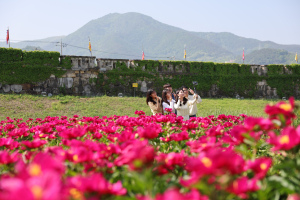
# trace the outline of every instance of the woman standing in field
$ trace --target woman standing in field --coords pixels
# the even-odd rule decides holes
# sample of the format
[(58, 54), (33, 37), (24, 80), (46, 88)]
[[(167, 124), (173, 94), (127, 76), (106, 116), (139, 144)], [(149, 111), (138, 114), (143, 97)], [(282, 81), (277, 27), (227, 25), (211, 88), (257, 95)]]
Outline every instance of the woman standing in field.
[(185, 97), (185, 94), (183, 90), (181, 89), (177, 91), (176, 92), (176, 97), (175, 104), (174, 106), (177, 111), (177, 116), (182, 116), (184, 118), (184, 122), (185, 120), (189, 120), (189, 106), (195, 104), (198, 98), (198, 96), (195, 96), (194, 100), (190, 101)]
[(152, 113), (153, 113), (153, 115), (160, 113), (163, 114), (162, 101), (160, 97), (158, 97), (156, 91), (152, 89), (149, 89), (147, 93), (147, 97), (146, 101), (147, 105), (149, 105), (150, 108)]
[(162, 93), (162, 101), (163, 111), (166, 112), (166, 108), (171, 109), (172, 109), (172, 112), (170, 113), (175, 113), (175, 110), (174, 105), (175, 101), (172, 97), (172, 94), (170, 90), (166, 89), (164, 89)]

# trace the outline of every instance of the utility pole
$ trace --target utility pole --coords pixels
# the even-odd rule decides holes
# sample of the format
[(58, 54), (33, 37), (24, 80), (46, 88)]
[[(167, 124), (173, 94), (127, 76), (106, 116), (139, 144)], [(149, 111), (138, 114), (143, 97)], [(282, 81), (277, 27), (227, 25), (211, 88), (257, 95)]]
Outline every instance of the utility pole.
[[(63, 44), (62, 41), (62, 36), (61, 38), (61, 43), (60, 41), (61, 51), (61, 56), (62, 54), (62, 48), (67, 46), (67, 44)], [(56, 45), (54, 46), (58, 46), (60, 45)], [(57, 43), (59, 43), (58, 41)]]

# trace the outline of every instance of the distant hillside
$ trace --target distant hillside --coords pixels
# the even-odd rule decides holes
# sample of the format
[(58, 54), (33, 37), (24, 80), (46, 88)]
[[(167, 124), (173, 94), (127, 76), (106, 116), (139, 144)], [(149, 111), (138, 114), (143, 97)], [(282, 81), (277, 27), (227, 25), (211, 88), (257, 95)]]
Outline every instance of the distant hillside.
[[(196, 36), (187, 31), (171, 26), (159, 22), (150, 17), (136, 13), (128, 13), (124, 14), (110, 14), (98, 19), (91, 21), (73, 33), (65, 37), (64, 41), (69, 44), (87, 47), (88, 45), (88, 35), (91, 39), (92, 48), (99, 50), (103, 52), (93, 52), (93, 55), (100, 57), (125, 58), (135, 58), (140, 59), (142, 54), (142, 45), (144, 49), (146, 59), (171, 59), (169, 57), (175, 55), (175, 59), (183, 59), (184, 47), (185, 43), (187, 46), (187, 60), (210, 61), (220, 61), (234, 57), (234, 55), (230, 52), (209, 41)], [(88, 50), (76, 49), (70, 48), (70, 53), (73, 54), (89, 55)], [(112, 52), (117, 54), (109, 54), (104, 52)]]
[(22, 48), (22, 50), (29, 51), (34, 51), (38, 50), (39, 51), (43, 51), (43, 48), (42, 50), (39, 46), (35, 47), (37, 46), (27, 46), (24, 48)]
[(279, 44), (269, 41), (260, 41), (256, 39), (246, 38), (234, 35), (234, 34), (226, 32), (217, 33), (207, 32), (209, 33), (199, 32), (194, 32), (194, 34), (204, 39), (206, 39), (215, 44), (216, 44), (229, 51), (236, 55), (238, 55), (242, 54), (243, 50), (244, 47), (245, 49), (245, 53), (250, 53), (253, 51), (265, 48), (279, 49), (283, 49), (293, 53), (296, 52), (300, 52), (300, 45), (283, 45)]
[[(62, 36), (63, 43), (70, 44), (62, 49), (62, 55), (76, 55), (89, 56), (88, 43), (88, 37), (91, 37), (92, 52), (93, 56), (108, 58), (141, 59), (143, 46), (146, 59), (161, 60), (171, 60), (174, 55), (176, 60), (183, 60), (184, 50), (184, 45), (186, 45), (187, 53), (187, 60), (194, 61), (204, 61), (223, 62), (234, 59), (242, 53), (243, 48), (245, 48), (245, 53), (248, 54), (261, 48), (283, 49), (293, 53), (300, 52), (300, 45), (282, 45), (267, 41), (261, 41), (237, 36), (231, 33), (217, 33), (191, 32), (159, 22), (148, 16), (137, 13), (127, 13), (123, 14), (113, 13), (91, 21), (81, 27), (76, 31), (66, 36)], [(56, 51), (60, 52), (61, 48), (59, 44), (61, 37), (57, 36), (34, 41), (11, 43), (11, 47), (18, 48), (24, 48), (27, 46), (38, 46), (43, 49), (49, 51)], [(8, 47), (4, 42), (0, 42), (0, 47)], [(85, 49), (74, 47), (74, 46), (87, 48)]]
[[(58, 51), (60, 52), (61, 47), (59, 46), (55, 46), (61, 41), (61, 37), (62, 39), (66, 36), (53, 36), (55, 37), (51, 37), (39, 40), (34, 40), (23, 42), (11, 42), (11, 47), (16, 48), (22, 49), (27, 47), (25, 46), (32, 46), (36, 47), (38, 46), (42, 49), (48, 51)], [(0, 47), (7, 47), (9, 46), (5, 43), (7, 42), (0, 42)], [(48, 43), (49, 42), (51, 43)]]
[[(296, 63), (295, 60), (295, 54), (289, 52), (285, 50), (270, 49), (266, 48), (267, 49), (256, 50), (250, 53), (245, 55), (245, 64), (257, 64), (261, 65), (276, 64), (291, 64)], [(236, 60), (234, 61), (237, 63), (242, 63), (242, 56), (238, 56)]]
[[(135, 13), (118, 14), (114, 13), (89, 22), (85, 25), (73, 33), (63, 38), (63, 42), (69, 44), (66, 48), (63, 48), (63, 54), (70, 55), (82, 55), (86, 56), (90, 55), (89, 50), (77, 48), (70, 46), (70, 45), (88, 48), (88, 37), (90, 37), (94, 56), (100, 57), (136, 59), (141, 59), (143, 46), (146, 59), (158, 59), (170, 60), (174, 55), (176, 60), (182, 60), (184, 53), (184, 45), (187, 45), (187, 60), (208, 61), (223, 62), (223, 61), (235, 58), (234, 54), (211, 42), (182, 29), (167, 25), (157, 21), (150, 17), (141, 14)], [(60, 51), (60, 47), (56, 47), (55, 44), (50, 44), (44, 45), (40, 43), (39, 46), (46, 50)], [(19, 45), (12, 44), (13, 47), (20, 48), (24, 48)], [(54, 41), (60, 41), (59, 37)], [(35, 46), (36, 44), (31, 44)]]

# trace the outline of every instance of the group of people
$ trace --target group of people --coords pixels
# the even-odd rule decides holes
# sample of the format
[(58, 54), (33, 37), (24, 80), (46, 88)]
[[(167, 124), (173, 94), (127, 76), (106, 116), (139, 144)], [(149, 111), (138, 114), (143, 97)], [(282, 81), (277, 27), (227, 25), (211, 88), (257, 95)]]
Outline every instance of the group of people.
[[(202, 102), (201, 97), (197, 94), (191, 89), (186, 86), (183, 86), (176, 91), (176, 93), (173, 93), (172, 87), (170, 84), (166, 84), (163, 86), (162, 97), (161, 99), (157, 94), (155, 90), (151, 89), (148, 89), (146, 102), (149, 106), (153, 115), (160, 113), (162, 114), (169, 113), (169, 112), (174, 113), (178, 116), (182, 116), (186, 121), (192, 117), (196, 117), (197, 111), (197, 103), (201, 103)], [(191, 95), (188, 94), (190, 93)]]

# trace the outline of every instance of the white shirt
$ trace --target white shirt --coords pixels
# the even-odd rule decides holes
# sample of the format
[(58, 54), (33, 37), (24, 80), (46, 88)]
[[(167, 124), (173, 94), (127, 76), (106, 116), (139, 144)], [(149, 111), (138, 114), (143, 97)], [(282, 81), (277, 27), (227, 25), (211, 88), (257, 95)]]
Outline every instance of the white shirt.
[[(198, 110), (197, 109), (197, 104), (195, 103), (196, 104), (191, 104), (189, 107), (189, 116), (196, 115)], [(189, 101), (193, 101), (195, 99), (196, 95), (196, 94), (192, 95), (189, 95), (188, 98)], [(201, 97), (198, 95), (198, 100), (195, 102), (200, 103), (202, 102), (202, 101)]]
[(171, 108), (172, 109), (172, 113), (175, 113), (175, 108), (174, 107), (175, 101), (173, 98), (170, 103), (170, 100), (166, 100), (171, 104), (169, 106), (167, 103), (163, 102), (163, 110), (166, 114), (166, 110), (165, 109), (167, 108)]
[[(196, 103), (197, 99), (193, 99), (192, 101), (188, 100), (186, 104), (184, 105), (179, 99), (178, 102), (174, 104), (174, 106), (177, 111), (177, 116), (182, 116), (184, 119), (184, 121), (189, 120), (189, 107), (194, 104)], [(181, 103), (181, 107), (180, 105)]]

